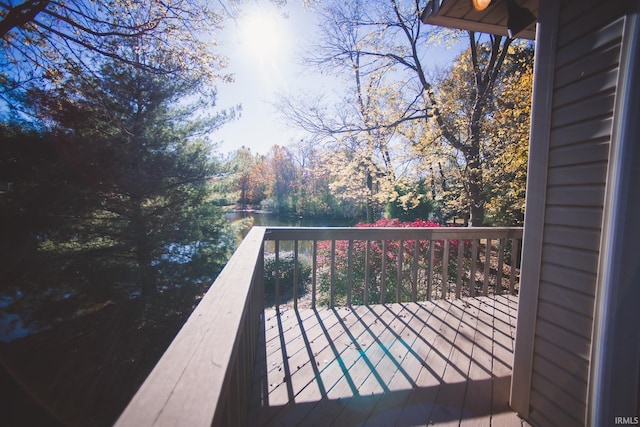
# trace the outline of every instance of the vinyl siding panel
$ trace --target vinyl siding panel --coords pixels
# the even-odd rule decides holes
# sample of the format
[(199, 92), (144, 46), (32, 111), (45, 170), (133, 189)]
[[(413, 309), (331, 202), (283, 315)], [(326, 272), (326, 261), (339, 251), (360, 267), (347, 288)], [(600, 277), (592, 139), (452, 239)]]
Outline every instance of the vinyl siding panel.
[[(555, 400), (566, 410), (565, 401), (570, 402), (574, 401), (581, 402), (576, 397), (587, 392), (587, 384), (578, 378), (557, 365), (554, 362), (543, 357), (536, 357), (534, 360), (534, 367), (541, 371), (547, 372), (553, 376), (549, 377), (542, 377), (556, 386), (556, 390), (561, 390), (566, 396), (562, 395), (562, 399), (557, 398), (561, 396), (556, 396)], [(576, 418), (574, 413), (568, 412), (572, 418)], [(577, 419), (582, 422), (579, 416)]]
[(550, 285), (543, 288), (540, 297), (541, 300), (548, 301), (562, 306), (572, 312), (580, 314), (586, 317), (590, 316), (593, 313), (588, 309), (594, 304), (594, 297), (589, 293), (583, 293), (565, 287), (560, 284), (554, 284), (557, 286)]
[(570, 414), (581, 413), (585, 411), (585, 404), (576, 399), (564, 390), (558, 387), (556, 383), (540, 376), (535, 379), (532, 385), (532, 388), (537, 391), (542, 389), (546, 393), (551, 393), (545, 395), (546, 400), (556, 401), (561, 400), (564, 407), (556, 409), (565, 413), (567, 418), (570, 418), (572, 423), (580, 422), (573, 419)]
[[(589, 359), (590, 351), (590, 344), (588, 341), (557, 324), (557, 323), (561, 323), (561, 319), (558, 319), (559, 322), (552, 323), (544, 319), (540, 318), (537, 322), (537, 336), (541, 337), (557, 347), (587, 360)], [(546, 374), (547, 377), (554, 378), (550, 374)], [(543, 371), (541, 374), (546, 375)], [(534, 366), (534, 372), (536, 371)]]
[[(620, 42), (619, 37), (615, 38), (611, 38), (607, 38), (597, 43), (599, 46), (596, 52), (588, 56), (580, 56), (578, 60), (567, 63), (556, 71), (555, 82), (556, 86), (560, 87), (565, 87), (573, 82), (587, 78), (610, 69), (617, 59), (619, 55), (619, 51), (618, 46)], [(571, 54), (577, 54), (573, 50)]]
[[(546, 286), (567, 288), (574, 291), (584, 293), (594, 298), (595, 290), (595, 281), (591, 281), (591, 273), (586, 272), (575, 269), (572, 265), (563, 265), (558, 263), (559, 260), (547, 259), (542, 263), (541, 276), (541, 282), (545, 282)], [(585, 307), (585, 310), (591, 310), (593, 307)], [(545, 291), (541, 288), (541, 293)]]
[(605, 92), (615, 88), (617, 80), (617, 68), (600, 73), (598, 73), (587, 78), (581, 79), (557, 90), (554, 96), (553, 106), (558, 107), (569, 104), (575, 104), (601, 92)]
[[(591, 14), (584, 15), (580, 18), (562, 27), (560, 40), (564, 42), (559, 46), (557, 60), (558, 74), (560, 78), (559, 84), (564, 85), (564, 73), (572, 64), (581, 62), (592, 64), (598, 64), (596, 57), (603, 59), (600, 66), (606, 66), (610, 64), (615, 64), (618, 60), (617, 55), (612, 59), (601, 52), (609, 48), (611, 44), (620, 44), (623, 26), (623, 20), (612, 18), (605, 18), (609, 13), (594, 17), (592, 9)], [(600, 2), (599, 9), (613, 9), (610, 5)], [(601, 26), (596, 32), (592, 28)]]
[[(554, 396), (551, 390), (546, 389), (541, 392), (532, 387), (531, 398), (532, 407), (529, 420), (535, 425), (549, 427), (557, 426), (560, 427), (583, 427), (585, 424), (572, 417), (561, 407), (562, 403), (558, 403), (558, 396)], [(534, 380), (537, 384), (541, 383), (535, 379)]]
[(588, 373), (589, 367), (588, 361), (576, 355), (559, 348), (551, 343), (540, 337), (536, 338), (537, 347), (539, 347), (540, 355), (551, 361), (576, 378), (583, 378)]
[(563, 267), (569, 269), (573, 269), (587, 274), (586, 278), (590, 281), (597, 271), (598, 252), (580, 250), (573, 248), (549, 244), (545, 244), (543, 248), (543, 253), (542, 264), (551, 264)]
[[(602, 211), (601, 207), (591, 205), (587, 207), (581, 206), (576, 206), (574, 207), (565, 205), (563, 206), (549, 206), (546, 210), (546, 215), (549, 219), (547, 224), (571, 227), (579, 227), (593, 229), (599, 229), (602, 219)], [(597, 250), (597, 246), (596, 248), (588, 248), (593, 250)]]
[[(612, 122), (611, 116), (608, 116), (601, 120), (591, 120), (554, 129), (550, 138), (550, 146), (555, 147), (564, 146), (596, 140), (601, 140), (605, 138), (610, 138)], [(579, 107), (573, 106), (574, 110)]]
[(535, 425), (585, 425), (593, 316), (605, 191), (622, 34), (624, 23), (620, 10), (605, 2), (576, 0), (562, 2), (555, 69), (548, 159), (547, 192), (531, 384), (530, 407), (530, 421)]
[(600, 201), (604, 199), (605, 186), (602, 184), (593, 184), (591, 185), (556, 185), (548, 189), (547, 196), (547, 205), (552, 206), (564, 205), (581, 206), (599, 206)]
[(588, 99), (582, 100), (581, 105), (584, 110), (576, 110), (575, 106), (571, 104), (562, 107), (558, 107), (554, 113), (554, 127), (558, 128), (579, 121), (585, 121), (609, 115), (613, 107), (615, 99), (615, 93), (612, 87), (612, 90), (602, 92)]
[(598, 185), (603, 185), (606, 177), (607, 167), (607, 162), (596, 163), (549, 168), (548, 174), (548, 178), (552, 183), (551, 187), (558, 185), (583, 185), (587, 184)]
[(538, 312), (540, 318), (549, 320), (551, 322), (557, 319), (562, 319), (562, 325), (564, 328), (582, 338), (590, 339), (591, 333), (591, 324), (592, 322), (591, 315), (586, 316), (584, 315), (578, 314), (564, 306), (562, 306), (560, 301), (555, 301), (551, 302), (541, 299), (539, 302), (539, 307)]
[(609, 142), (606, 140), (595, 140), (567, 146), (555, 147), (551, 149), (551, 161), (549, 167), (569, 166), (599, 162), (604, 158), (607, 159), (609, 148)]

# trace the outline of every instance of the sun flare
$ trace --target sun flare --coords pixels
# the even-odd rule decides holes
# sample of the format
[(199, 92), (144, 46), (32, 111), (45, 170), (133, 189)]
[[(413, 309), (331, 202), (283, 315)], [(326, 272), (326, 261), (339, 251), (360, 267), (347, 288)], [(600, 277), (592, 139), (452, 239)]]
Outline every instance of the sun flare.
[(249, 14), (243, 19), (242, 26), (242, 42), (247, 48), (250, 54), (263, 61), (275, 58), (283, 54), (284, 44), (285, 40), (283, 35), (282, 18), (277, 13), (266, 10), (259, 10)]

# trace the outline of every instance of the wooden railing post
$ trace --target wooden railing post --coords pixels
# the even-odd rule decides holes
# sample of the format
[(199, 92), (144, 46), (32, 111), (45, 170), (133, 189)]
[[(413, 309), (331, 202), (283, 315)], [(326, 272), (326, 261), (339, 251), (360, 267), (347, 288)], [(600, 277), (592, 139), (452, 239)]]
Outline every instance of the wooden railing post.
[(505, 244), (504, 243), (505, 239), (499, 239), (498, 254), (498, 263), (496, 281), (496, 287), (494, 291), (495, 294), (498, 295), (502, 294), (503, 289), (502, 280), (503, 275), (504, 255)]
[(334, 307), (335, 279), (335, 261), (336, 241), (332, 239), (331, 244), (331, 251), (330, 280), (330, 284), (329, 299), (330, 297), (329, 307), (332, 308)]
[(457, 299), (461, 298), (462, 286), (463, 261), (464, 240), (458, 240), (457, 265), (457, 269), (456, 286), (455, 295)]

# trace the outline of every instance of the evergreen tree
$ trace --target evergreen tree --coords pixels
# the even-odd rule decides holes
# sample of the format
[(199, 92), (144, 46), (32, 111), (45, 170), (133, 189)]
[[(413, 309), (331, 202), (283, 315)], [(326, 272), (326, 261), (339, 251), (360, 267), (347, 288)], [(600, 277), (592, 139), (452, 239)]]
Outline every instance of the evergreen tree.
[(193, 283), (208, 284), (226, 260), (233, 239), (226, 233), (224, 215), (212, 204), (210, 179), (216, 174), (211, 145), (204, 136), (231, 118), (234, 112), (207, 116), (204, 109), (213, 105), (215, 93), (204, 94), (199, 80), (173, 79), (119, 63), (106, 62), (99, 74), (70, 77), (56, 92), (34, 87), (22, 97), (22, 107), (39, 119), (14, 124), (3, 129), (3, 181), (7, 190), (0, 194), (2, 217), (10, 218), (16, 232), (14, 242), (27, 236), (23, 254), (11, 254), (11, 243), (2, 247), (4, 253), (13, 262), (1, 273), (9, 278), (18, 298), (51, 310), (57, 300), (75, 312), (81, 306), (115, 299), (142, 296), (148, 301), (160, 292), (174, 294), (191, 304), (197, 291)]

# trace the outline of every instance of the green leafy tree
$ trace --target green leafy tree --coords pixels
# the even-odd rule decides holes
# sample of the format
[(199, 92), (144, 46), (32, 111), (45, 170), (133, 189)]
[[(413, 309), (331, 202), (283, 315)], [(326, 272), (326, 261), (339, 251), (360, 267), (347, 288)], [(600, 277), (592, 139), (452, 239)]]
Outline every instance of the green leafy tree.
[[(39, 118), (28, 123), (34, 129), (27, 133), (4, 126), (10, 138), (3, 138), (3, 180), (8, 188), (1, 195), (2, 216), (11, 218), (20, 235), (29, 237), (24, 256), (5, 253), (13, 262), (3, 273), (17, 280), (10, 283), (23, 299), (52, 310), (51, 300), (63, 302), (73, 308), (106, 300), (141, 296), (148, 302), (160, 293), (170, 290), (193, 296), (197, 293), (194, 283), (208, 283), (226, 260), (232, 239), (225, 233), (224, 216), (210, 201), (211, 192), (210, 179), (216, 174), (217, 166), (212, 160), (212, 146), (204, 136), (231, 118), (232, 114), (203, 115), (202, 110), (214, 103), (213, 93), (192, 103), (184, 103), (185, 97), (197, 95), (202, 88), (199, 80), (173, 79), (114, 62), (104, 62), (99, 74), (71, 77), (54, 92), (34, 87), (22, 97), (23, 108)], [(28, 124), (23, 122), (13, 126), (24, 129)], [(31, 262), (30, 270), (19, 270)], [(5, 245), (3, 251), (11, 252), (11, 246)], [(52, 152), (51, 158), (42, 158)]]
[(393, 194), (385, 209), (385, 216), (389, 218), (396, 218), (403, 221), (409, 221), (429, 218), (433, 210), (433, 201), (429, 199), (427, 195), (429, 191), (425, 181), (411, 182), (407, 180), (399, 180), (395, 185)]

